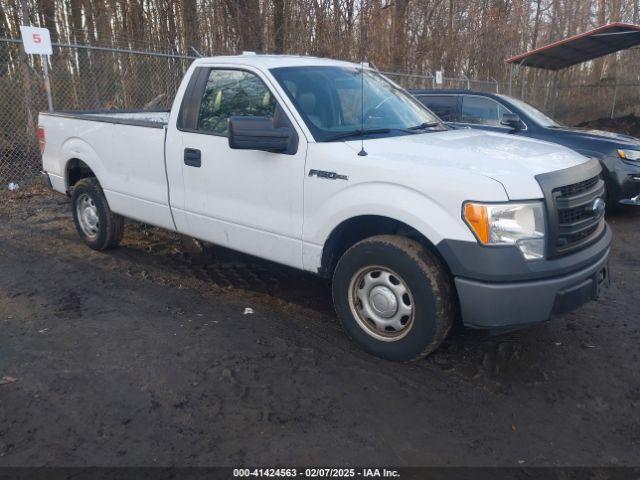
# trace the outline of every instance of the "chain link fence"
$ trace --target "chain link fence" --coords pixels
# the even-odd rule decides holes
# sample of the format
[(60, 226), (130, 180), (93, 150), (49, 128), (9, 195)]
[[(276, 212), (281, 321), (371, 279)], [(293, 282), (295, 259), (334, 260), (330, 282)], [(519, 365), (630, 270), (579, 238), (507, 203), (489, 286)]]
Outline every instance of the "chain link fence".
[[(74, 45), (54, 44), (53, 54), (48, 60), (53, 106), (56, 111), (75, 110), (130, 109), (169, 109), (184, 74), (194, 57)], [(45, 57), (24, 54), (20, 41), (0, 39), (0, 189), (13, 182), (23, 182), (35, 177), (41, 168), (37, 137), (37, 126), (38, 112), (48, 110), (44, 81), (43, 64)]]
[[(53, 104), (54, 110), (148, 109), (169, 108), (186, 70), (195, 57), (77, 45), (54, 44), (54, 54), (48, 59)], [(35, 177), (40, 169), (40, 157), (36, 132), (38, 112), (47, 110), (47, 98), (44, 84), (43, 57), (23, 54), (20, 40), (0, 39), (0, 189), (12, 182), (23, 182)], [(466, 78), (446, 78), (438, 85), (434, 76), (389, 72), (382, 73), (405, 88), (450, 89), (465, 89), (496, 93), (509, 93), (530, 103), (565, 124), (574, 125), (583, 121), (640, 114), (640, 85), (631, 83), (615, 85), (559, 85), (555, 87), (549, 82), (532, 83), (501, 82), (491, 79), (484, 81)]]
[(447, 77), (443, 77), (441, 84), (436, 83), (436, 77), (431, 75), (422, 75), (393, 72), (381, 72), (390, 79), (407, 89), (463, 89), (487, 92), (500, 93), (500, 86), (497, 80), (489, 80), (485, 81), (472, 79), (465, 77), (459, 78)]
[(554, 86), (551, 81), (529, 84), (525, 82), (499, 82), (493, 79), (484, 81), (466, 78), (443, 78), (442, 84), (436, 84), (435, 76), (407, 74), (392, 72), (382, 72), (390, 79), (407, 89), (459, 89), (504, 94), (526, 101), (560, 122), (569, 125), (576, 125), (582, 122), (593, 120), (622, 117), (632, 115), (640, 117), (640, 84), (635, 83), (585, 84), (570, 84)]

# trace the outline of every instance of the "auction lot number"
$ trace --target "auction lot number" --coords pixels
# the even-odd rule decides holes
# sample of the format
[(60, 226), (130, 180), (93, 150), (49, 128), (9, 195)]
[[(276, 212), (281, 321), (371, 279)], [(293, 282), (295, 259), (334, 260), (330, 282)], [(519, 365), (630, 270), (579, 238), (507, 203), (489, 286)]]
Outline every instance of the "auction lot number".
[(307, 468), (303, 469), (289, 468), (259, 468), (251, 469), (248, 468), (244, 469), (233, 469), (233, 476), (238, 478), (245, 477), (284, 477), (293, 478), (298, 477), (305, 478), (354, 478), (358, 477), (363, 478), (391, 478), (400, 476), (397, 471), (393, 470), (372, 468), (357, 469), (351, 468)]

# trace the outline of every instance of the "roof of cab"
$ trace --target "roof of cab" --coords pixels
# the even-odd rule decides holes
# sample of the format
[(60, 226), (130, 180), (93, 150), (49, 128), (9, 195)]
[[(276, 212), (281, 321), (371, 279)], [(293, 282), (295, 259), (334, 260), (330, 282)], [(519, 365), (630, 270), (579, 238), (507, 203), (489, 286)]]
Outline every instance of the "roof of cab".
[(251, 65), (269, 69), (283, 67), (310, 66), (334, 66), (353, 67), (359, 65), (353, 63), (344, 61), (331, 59), (308, 56), (284, 55), (245, 53), (241, 55), (206, 57), (197, 59), (194, 63), (205, 65), (215, 63), (221, 63), (233, 65)]

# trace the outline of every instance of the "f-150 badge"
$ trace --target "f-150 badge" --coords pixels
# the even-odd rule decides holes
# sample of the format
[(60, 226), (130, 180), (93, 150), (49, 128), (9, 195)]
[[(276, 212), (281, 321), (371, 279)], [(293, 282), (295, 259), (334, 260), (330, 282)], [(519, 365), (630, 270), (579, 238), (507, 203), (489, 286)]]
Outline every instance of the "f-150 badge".
[(319, 178), (334, 180), (340, 179), (341, 180), (348, 180), (348, 176), (339, 174), (335, 172), (326, 171), (311, 169), (308, 175), (310, 177), (315, 176)]

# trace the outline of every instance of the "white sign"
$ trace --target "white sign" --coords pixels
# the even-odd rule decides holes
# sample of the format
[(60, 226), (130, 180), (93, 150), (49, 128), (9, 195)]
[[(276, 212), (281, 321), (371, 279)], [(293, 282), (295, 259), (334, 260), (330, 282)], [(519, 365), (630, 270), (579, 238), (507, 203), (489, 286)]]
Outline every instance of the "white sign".
[(441, 70), (439, 70), (435, 72), (435, 80), (436, 84), (442, 84), (443, 82), (443, 71)]
[(33, 54), (52, 55), (52, 48), (49, 30), (45, 28), (41, 28), (24, 26), (20, 26), (20, 28), (24, 49), (27, 54)]

